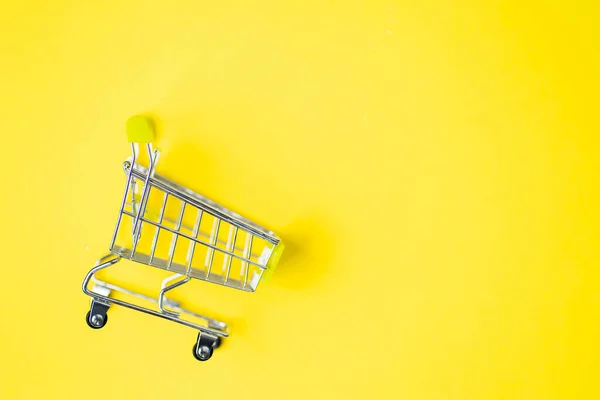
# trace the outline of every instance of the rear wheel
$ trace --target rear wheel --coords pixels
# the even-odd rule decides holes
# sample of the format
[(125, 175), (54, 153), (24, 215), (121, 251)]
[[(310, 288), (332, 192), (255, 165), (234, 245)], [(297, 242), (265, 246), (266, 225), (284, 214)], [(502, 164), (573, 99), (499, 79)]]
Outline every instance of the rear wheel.
[(212, 357), (213, 353), (213, 349), (205, 345), (198, 346), (197, 344), (194, 344), (193, 349), (193, 354), (196, 359), (200, 361), (206, 361)]
[(200, 361), (206, 361), (212, 357), (214, 350), (220, 346), (221, 342), (221, 338), (216, 335), (207, 333), (199, 332), (196, 342), (193, 347), (193, 354), (196, 359)]

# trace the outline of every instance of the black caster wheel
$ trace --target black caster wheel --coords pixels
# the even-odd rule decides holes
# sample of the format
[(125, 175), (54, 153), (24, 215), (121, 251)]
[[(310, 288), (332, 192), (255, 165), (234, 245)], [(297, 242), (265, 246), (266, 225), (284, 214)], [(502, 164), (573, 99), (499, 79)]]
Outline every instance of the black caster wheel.
[(200, 361), (206, 361), (212, 357), (214, 349), (207, 346), (199, 346), (196, 344), (194, 344), (193, 349), (193, 354), (196, 359)]
[(89, 326), (94, 329), (99, 329), (105, 326), (107, 322), (108, 318), (107, 313), (109, 309), (110, 305), (109, 304), (101, 303), (94, 299), (91, 303), (90, 311), (86, 314), (86, 321)]
[(196, 359), (200, 361), (206, 361), (212, 357), (214, 350), (220, 346), (221, 342), (221, 338), (217, 336), (200, 332), (197, 340), (193, 347), (193, 354)]
[(87, 315), (86, 316), (86, 321), (89, 327), (93, 329), (99, 329), (105, 326), (107, 322), (108, 318), (107, 314), (104, 315), (98, 314), (91, 315), (91, 311), (88, 311)]

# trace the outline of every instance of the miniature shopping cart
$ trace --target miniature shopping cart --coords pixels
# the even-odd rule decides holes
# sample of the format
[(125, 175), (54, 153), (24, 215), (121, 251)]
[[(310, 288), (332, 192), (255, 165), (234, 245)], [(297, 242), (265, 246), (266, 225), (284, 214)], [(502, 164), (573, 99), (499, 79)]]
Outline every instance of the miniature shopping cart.
[[(91, 297), (91, 306), (86, 318), (87, 324), (94, 329), (102, 328), (107, 322), (107, 311), (111, 305), (116, 304), (182, 324), (200, 331), (192, 350), (195, 358), (202, 361), (208, 360), (223, 339), (229, 336), (227, 324), (183, 308), (179, 303), (166, 297), (167, 292), (188, 282), (193, 278), (252, 293), (261, 281), (266, 279), (273, 272), (283, 251), (283, 244), (275, 234), (206, 198), (155, 173), (159, 152), (151, 146), (154, 135), (152, 121), (142, 116), (134, 116), (127, 121), (127, 132), (133, 155), (123, 166), (127, 177), (125, 190), (110, 247), (110, 254), (100, 259), (88, 273), (83, 282), (83, 292)], [(154, 297), (98, 279), (96, 273), (117, 263), (123, 258), (172, 272), (162, 283)], [(152, 302), (155, 306), (150, 308), (122, 299), (122, 293), (127, 297)], [(148, 159), (148, 167), (143, 167), (139, 161), (144, 152), (144, 148)]]

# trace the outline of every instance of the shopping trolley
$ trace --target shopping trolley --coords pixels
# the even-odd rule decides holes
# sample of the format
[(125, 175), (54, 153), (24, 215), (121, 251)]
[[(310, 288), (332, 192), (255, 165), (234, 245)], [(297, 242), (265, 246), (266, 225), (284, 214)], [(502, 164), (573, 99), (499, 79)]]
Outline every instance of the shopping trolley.
[[(199, 330), (193, 349), (193, 356), (200, 361), (208, 360), (224, 338), (229, 337), (228, 328), (225, 323), (188, 310), (172, 299), (166, 298), (168, 292), (188, 282), (193, 278), (252, 293), (261, 281), (266, 280), (274, 270), (284, 249), (283, 244), (275, 234), (206, 198), (155, 173), (159, 152), (152, 144), (154, 133), (152, 121), (144, 116), (133, 116), (127, 122), (127, 136), (131, 145), (132, 155), (123, 165), (126, 176), (126, 185), (108, 255), (99, 259), (86, 276), (82, 285), (84, 293), (91, 297), (90, 311), (86, 315), (86, 323), (93, 329), (103, 328), (109, 319), (107, 313), (111, 305), (119, 305), (175, 322)], [(162, 283), (155, 296), (149, 296), (138, 291), (101, 280), (95, 274), (123, 259), (173, 272)], [(155, 304), (150, 308), (115, 296), (116, 292)], [(139, 164), (145, 150), (149, 166)]]

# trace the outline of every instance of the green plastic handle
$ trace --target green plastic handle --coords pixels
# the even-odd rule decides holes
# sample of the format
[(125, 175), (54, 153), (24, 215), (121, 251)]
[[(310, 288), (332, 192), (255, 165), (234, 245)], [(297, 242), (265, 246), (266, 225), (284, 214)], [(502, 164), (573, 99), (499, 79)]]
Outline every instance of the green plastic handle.
[(279, 242), (279, 243), (273, 250), (272, 254), (270, 255), (269, 260), (266, 265), (266, 269), (263, 274), (262, 280), (266, 283), (268, 283), (272, 276), (277, 266), (284, 251), (285, 247), (283, 242)]
[(153, 121), (149, 118), (141, 115), (134, 115), (127, 120), (126, 125), (126, 130), (128, 141), (131, 143), (151, 143), (155, 137), (155, 133)]

